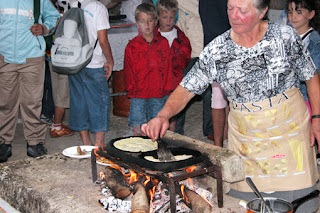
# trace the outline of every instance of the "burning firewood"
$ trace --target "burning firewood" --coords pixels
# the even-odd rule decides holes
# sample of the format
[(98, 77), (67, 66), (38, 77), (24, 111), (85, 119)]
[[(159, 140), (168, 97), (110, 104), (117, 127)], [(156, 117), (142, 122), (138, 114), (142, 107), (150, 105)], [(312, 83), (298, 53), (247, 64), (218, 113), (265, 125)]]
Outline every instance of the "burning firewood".
[(104, 171), (106, 177), (105, 180), (107, 185), (110, 189), (113, 195), (117, 198), (123, 199), (130, 195), (131, 193), (130, 187), (127, 186), (126, 183), (122, 177), (122, 173), (117, 170), (109, 167), (106, 167)]
[(149, 204), (150, 206), (149, 200), (147, 195), (146, 190), (143, 184), (139, 182), (138, 182), (135, 184), (134, 191), (131, 201), (131, 213), (149, 213)]
[(212, 208), (209, 203), (205, 201), (202, 197), (195, 192), (187, 189), (185, 189), (185, 194), (187, 198), (191, 205), (192, 211), (196, 213), (211, 213), (212, 209)]

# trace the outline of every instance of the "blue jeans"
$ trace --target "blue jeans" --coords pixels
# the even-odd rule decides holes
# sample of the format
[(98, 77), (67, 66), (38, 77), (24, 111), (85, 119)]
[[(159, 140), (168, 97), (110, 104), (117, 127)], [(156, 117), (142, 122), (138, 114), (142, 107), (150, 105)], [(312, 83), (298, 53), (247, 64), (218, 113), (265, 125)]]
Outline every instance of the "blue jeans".
[(69, 75), (70, 99), (69, 124), (69, 128), (76, 131), (82, 131), (89, 130), (94, 133), (99, 132), (107, 131), (109, 129), (110, 121), (110, 116), (109, 112), (110, 104), (110, 97), (109, 92), (108, 83), (103, 75), (105, 74), (104, 67), (100, 68), (86, 68), (74, 75)]
[(130, 112), (128, 122), (129, 126), (140, 126), (143, 124), (156, 117), (157, 115), (163, 107), (165, 102), (165, 98), (152, 98), (148, 99), (138, 98), (131, 98), (130, 101)]

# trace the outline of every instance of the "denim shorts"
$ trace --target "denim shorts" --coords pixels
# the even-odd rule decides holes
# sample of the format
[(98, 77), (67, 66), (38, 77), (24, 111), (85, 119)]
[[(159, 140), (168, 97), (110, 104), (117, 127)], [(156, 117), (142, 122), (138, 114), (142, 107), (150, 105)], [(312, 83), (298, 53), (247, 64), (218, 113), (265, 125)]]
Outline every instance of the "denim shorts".
[(165, 99), (163, 98), (152, 98), (148, 99), (136, 98), (131, 98), (130, 101), (130, 112), (128, 122), (129, 126), (139, 126), (147, 122), (157, 116), (157, 115), (163, 107), (165, 103)]
[(89, 130), (94, 133), (107, 131), (109, 129), (110, 117), (109, 111), (110, 105), (110, 98), (108, 84), (105, 77), (104, 78), (105, 72), (103, 67), (101, 68), (86, 68), (74, 75), (69, 75), (70, 101), (69, 124), (69, 128), (76, 131), (82, 131)]

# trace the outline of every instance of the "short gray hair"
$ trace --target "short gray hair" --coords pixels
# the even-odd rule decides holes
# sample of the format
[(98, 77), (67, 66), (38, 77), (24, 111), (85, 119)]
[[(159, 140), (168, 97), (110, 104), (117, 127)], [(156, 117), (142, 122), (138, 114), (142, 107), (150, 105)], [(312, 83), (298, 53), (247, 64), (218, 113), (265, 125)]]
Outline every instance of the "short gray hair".
[(252, 3), (255, 8), (259, 11), (261, 12), (269, 6), (270, 2), (270, 0), (252, 0)]

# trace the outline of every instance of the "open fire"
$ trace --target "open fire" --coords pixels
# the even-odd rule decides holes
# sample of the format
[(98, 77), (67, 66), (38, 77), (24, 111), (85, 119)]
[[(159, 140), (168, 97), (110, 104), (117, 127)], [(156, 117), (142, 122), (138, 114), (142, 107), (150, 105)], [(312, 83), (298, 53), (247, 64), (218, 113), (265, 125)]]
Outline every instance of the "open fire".
[[(212, 204), (218, 201), (218, 206), (222, 208), (222, 203), (223, 197), (221, 200), (222, 192), (221, 171), (214, 166), (203, 169), (203, 165), (194, 165), (180, 170), (169, 172), (162, 172), (143, 170), (131, 167), (123, 162), (111, 157), (111, 160), (104, 158), (103, 160), (109, 164), (100, 174), (100, 180), (103, 184), (102, 193), (107, 197), (100, 200), (105, 209), (110, 211), (131, 212), (211, 212)], [(96, 169), (96, 156), (100, 157), (94, 150), (92, 153), (92, 161), (93, 177)], [(213, 171), (220, 181), (214, 181), (212, 175)]]

